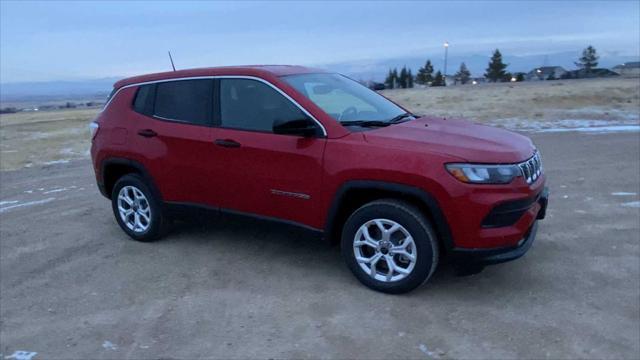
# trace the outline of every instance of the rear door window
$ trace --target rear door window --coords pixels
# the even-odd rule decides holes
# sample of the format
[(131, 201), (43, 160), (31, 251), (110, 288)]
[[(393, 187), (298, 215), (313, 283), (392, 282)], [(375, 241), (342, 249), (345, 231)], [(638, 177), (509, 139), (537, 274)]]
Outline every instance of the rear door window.
[(177, 121), (197, 125), (205, 125), (209, 126), (212, 122), (213, 92), (213, 81), (209, 79), (201, 80), (184, 80), (164, 82), (156, 84), (155, 104), (153, 114), (155, 117), (166, 120)]

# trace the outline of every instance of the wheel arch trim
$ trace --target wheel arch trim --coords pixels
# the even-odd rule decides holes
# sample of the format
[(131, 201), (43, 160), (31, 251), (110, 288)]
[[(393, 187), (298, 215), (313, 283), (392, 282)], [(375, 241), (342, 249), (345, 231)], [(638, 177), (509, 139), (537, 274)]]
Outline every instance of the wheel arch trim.
[(103, 160), (100, 166), (100, 190), (103, 195), (108, 198), (111, 198), (111, 194), (106, 190), (106, 185), (105, 181), (106, 177), (106, 168), (112, 165), (121, 165), (133, 168), (141, 175), (156, 197), (162, 202), (162, 196), (151, 175), (144, 165), (138, 161), (127, 158), (115, 157), (111, 157)]
[(452, 234), (448, 223), (439, 203), (435, 197), (427, 191), (413, 186), (402, 184), (382, 181), (366, 180), (352, 180), (346, 182), (339, 187), (334, 196), (328, 211), (324, 229), (325, 236), (330, 237), (336, 230), (340, 210), (351, 191), (382, 191), (397, 194), (420, 202), (426, 209), (429, 213), (424, 215), (429, 216), (442, 243), (446, 251), (455, 248)]

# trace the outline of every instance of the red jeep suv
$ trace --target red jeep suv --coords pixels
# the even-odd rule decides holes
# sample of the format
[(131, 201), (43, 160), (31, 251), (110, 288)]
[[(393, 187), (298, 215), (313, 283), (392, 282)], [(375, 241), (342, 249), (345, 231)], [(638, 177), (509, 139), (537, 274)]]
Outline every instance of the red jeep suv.
[(326, 239), (340, 241), (342, 253), (350, 270), (366, 286), (383, 292), (400, 293), (415, 289), (432, 275), (443, 255), (460, 264), (478, 267), (519, 258), (530, 248), (536, 234), (537, 220), (544, 218), (548, 198), (539, 153), (528, 138), (509, 131), (458, 120), (416, 115), (343, 75), (297, 66), (244, 66), (185, 70), (127, 78), (116, 83), (105, 108), (93, 123), (91, 152), (97, 183), (103, 195), (111, 200), (115, 218), (126, 234), (138, 241), (152, 241), (162, 235), (173, 209), (192, 206), (247, 215), (296, 225), (324, 234)]

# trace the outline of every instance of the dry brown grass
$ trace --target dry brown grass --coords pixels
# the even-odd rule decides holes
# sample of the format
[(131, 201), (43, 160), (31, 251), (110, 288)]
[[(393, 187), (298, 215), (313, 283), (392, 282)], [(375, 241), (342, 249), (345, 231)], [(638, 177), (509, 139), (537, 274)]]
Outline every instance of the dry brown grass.
[(608, 120), (616, 122), (638, 121), (640, 117), (640, 78), (614, 78), (608, 79), (563, 80), (538, 82), (505, 83), (455, 86), (444, 88), (435, 88), (386, 90), (381, 93), (417, 113), (449, 117), (461, 117), (477, 121), (499, 124), (501, 120), (521, 119), (525, 121), (529, 120), (552, 121), (569, 119), (592, 120)]
[(50, 161), (71, 160), (87, 157), (90, 144), (90, 135), (88, 125), (100, 109), (73, 109), (42, 112), (29, 112), (0, 115), (0, 170), (9, 170), (36, 165), (45, 165)]
[[(384, 95), (400, 103), (416, 113), (452, 117), (459, 117), (511, 127), (521, 127), (536, 121), (549, 122), (568, 119), (601, 120), (617, 123), (637, 123), (640, 118), (640, 78), (627, 79), (600, 79), (471, 85), (440, 88), (393, 90), (382, 91)], [(43, 112), (35, 112), (0, 115), (0, 170), (8, 170), (31, 166), (44, 165), (52, 161), (69, 160), (88, 157), (89, 143), (88, 123), (98, 114), (99, 109), (74, 109)]]

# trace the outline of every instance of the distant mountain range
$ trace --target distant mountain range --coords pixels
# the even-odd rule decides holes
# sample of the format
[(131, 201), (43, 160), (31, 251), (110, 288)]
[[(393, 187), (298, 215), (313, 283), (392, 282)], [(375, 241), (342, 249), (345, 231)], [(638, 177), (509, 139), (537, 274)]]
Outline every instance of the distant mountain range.
[[(110, 91), (113, 85), (121, 77), (112, 77), (91, 80), (69, 81), (22, 82), (0, 84), (0, 102), (35, 101), (44, 101), (64, 100), (77, 98), (88, 99), (104, 99)], [(430, 58), (436, 70), (443, 70), (444, 62), (443, 54), (425, 54), (425, 56), (410, 56), (382, 59), (351, 61), (320, 65), (318, 67), (345, 74), (357, 80), (368, 81), (383, 81), (390, 68), (407, 66), (416, 74), (419, 67), (423, 66), (427, 59)], [(580, 55), (580, 51), (571, 51), (542, 55), (514, 56), (503, 54), (505, 63), (509, 64), (507, 70), (513, 72), (527, 72), (537, 67), (544, 66), (561, 66), (568, 70), (575, 68), (574, 62)], [(463, 61), (475, 77), (482, 76), (489, 60), (491, 53), (481, 55), (477, 54), (465, 55), (449, 55), (447, 74), (454, 74)], [(619, 64), (631, 61), (638, 61), (638, 56), (622, 56), (615, 53), (600, 53), (599, 67), (610, 68)]]
[(90, 99), (100, 99), (104, 100), (111, 90), (114, 83), (120, 79), (119, 77), (97, 79), (76, 81), (56, 81), (4, 83), (0, 84), (0, 102), (9, 102), (28, 101), (32, 102), (41, 101), (45, 102), (49, 101), (75, 99), (75, 98)]

